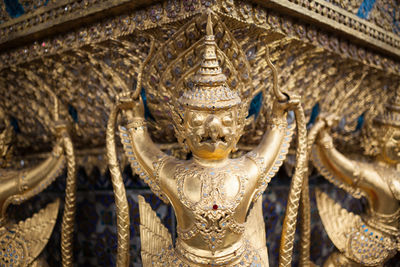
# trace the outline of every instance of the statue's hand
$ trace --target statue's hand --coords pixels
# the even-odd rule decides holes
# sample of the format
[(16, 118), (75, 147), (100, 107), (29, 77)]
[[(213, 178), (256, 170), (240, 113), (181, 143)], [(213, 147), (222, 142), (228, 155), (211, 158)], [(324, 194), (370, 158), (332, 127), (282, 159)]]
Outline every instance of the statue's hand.
[(319, 142), (324, 148), (329, 149), (334, 147), (333, 142), (333, 140), (331, 136), (326, 129), (323, 129), (319, 134)]
[(322, 113), (318, 116), (318, 120), (320, 120), (324, 122), (326, 127), (329, 128), (331, 128), (339, 122), (340, 118), (337, 114), (333, 113)]
[(274, 110), (278, 110), (283, 112), (292, 109), (294, 109), (300, 102), (301, 97), (297, 95), (291, 95), (284, 101), (275, 101), (274, 104)]
[(132, 112), (134, 117), (137, 117), (144, 118), (145, 111), (144, 110), (144, 106), (143, 102), (142, 97), (139, 96), (138, 99), (135, 100), (131, 108)]
[(144, 106), (142, 98), (139, 95), (135, 100), (133, 97), (133, 92), (123, 92), (125, 93), (118, 94), (116, 99), (117, 105), (119, 105), (122, 109), (126, 109), (131, 111), (134, 117), (144, 117)]

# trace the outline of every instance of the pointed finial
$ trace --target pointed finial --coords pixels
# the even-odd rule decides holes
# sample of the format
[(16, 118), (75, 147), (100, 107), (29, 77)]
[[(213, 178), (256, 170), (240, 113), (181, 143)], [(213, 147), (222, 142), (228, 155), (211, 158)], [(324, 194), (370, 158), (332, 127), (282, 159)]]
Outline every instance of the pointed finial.
[(240, 104), (241, 100), (237, 92), (231, 90), (226, 82), (227, 78), (222, 72), (216, 53), (217, 46), (215, 42), (215, 37), (213, 33), (213, 29), (211, 11), (208, 12), (206, 31), (206, 35), (204, 38), (204, 47), (202, 61), (199, 69), (193, 78), (194, 86), (192, 89), (187, 91), (180, 97), (179, 102), (183, 105), (198, 109), (206, 109), (208, 110), (228, 108)]
[(208, 11), (208, 16), (207, 20), (206, 33), (208, 36), (213, 35), (213, 29), (211, 17), (211, 11)]

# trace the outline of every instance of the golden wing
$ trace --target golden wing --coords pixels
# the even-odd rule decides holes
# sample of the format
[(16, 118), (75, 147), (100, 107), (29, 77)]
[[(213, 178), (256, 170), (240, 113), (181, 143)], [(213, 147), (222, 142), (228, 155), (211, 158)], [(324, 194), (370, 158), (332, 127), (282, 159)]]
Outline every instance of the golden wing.
[(361, 218), (357, 215), (344, 209), (337, 203), (326, 194), (317, 189), (316, 194), (317, 205), (320, 216), (325, 229), (329, 237), (339, 251), (344, 252), (346, 248), (347, 238), (346, 234)]
[(252, 245), (258, 252), (261, 258), (263, 263), (263, 267), (269, 267), (268, 261), (269, 263), (268, 256), (268, 250), (266, 246), (266, 240), (265, 225), (263, 216), (262, 203), (262, 198), (259, 198), (254, 204), (247, 218), (246, 223), (245, 234)]
[(142, 263), (144, 267), (151, 266), (153, 262), (157, 262), (159, 255), (165, 250), (172, 246), (172, 239), (170, 234), (167, 228), (163, 225), (158, 217), (149, 204), (145, 200), (143, 196), (139, 195), (138, 197), (139, 201), (140, 223), (141, 250)]
[(49, 239), (56, 221), (59, 207), (59, 198), (57, 200), (49, 204), (31, 217), (17, 224), (13, 224), (0, 228), (0, 249), (9, 253), (3, 254), (0, 260), (1, 264), (3, 260), (6, 264), (12, 261), (16, 264), (13, 266), (28, 266), (39, 256)]

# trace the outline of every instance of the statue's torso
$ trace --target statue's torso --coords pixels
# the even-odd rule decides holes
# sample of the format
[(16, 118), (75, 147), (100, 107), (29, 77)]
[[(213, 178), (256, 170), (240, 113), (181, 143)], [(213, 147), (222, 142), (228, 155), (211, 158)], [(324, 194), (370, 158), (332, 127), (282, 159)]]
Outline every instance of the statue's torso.
[(168, 178), (163, 180), (165, 184), (163, 186), (177, 216), (178, 226), (178, 239), (186, 246), (201, 251), (218, 254), (225, 249), (230, 250), (235, 247), (240, 247), (245, 241), (243, 236), (247, 214), (251, 205), (257, 182), (257, 166), (245, 157), (238, 159), (229, 159), (223, 166), (202, 165), (194, 161), (187, 161), (166, 165), (163, 172)]

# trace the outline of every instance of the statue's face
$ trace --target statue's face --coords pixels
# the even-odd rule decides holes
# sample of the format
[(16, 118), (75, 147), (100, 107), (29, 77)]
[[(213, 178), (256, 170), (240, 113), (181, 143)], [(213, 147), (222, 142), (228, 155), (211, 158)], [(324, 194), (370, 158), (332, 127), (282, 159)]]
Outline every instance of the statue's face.
[(203, 159), (216, 160), (227, 158), (235, 146), (237, 141), (238, 127), (237, 108), (236, 106), (229, 109), (212, 111), (203, 111), (187, 109), (185, 113), (184, 124), (187, 144), (191, 152), (196, 156)]
[(384, 144), (382, 149), (382, 153), (383, 159), (387, 162), (391, 164), (395, 164), (400, 163), (400, 129), (395, 127), (388, 127), (388, 131), (389, 133)]

